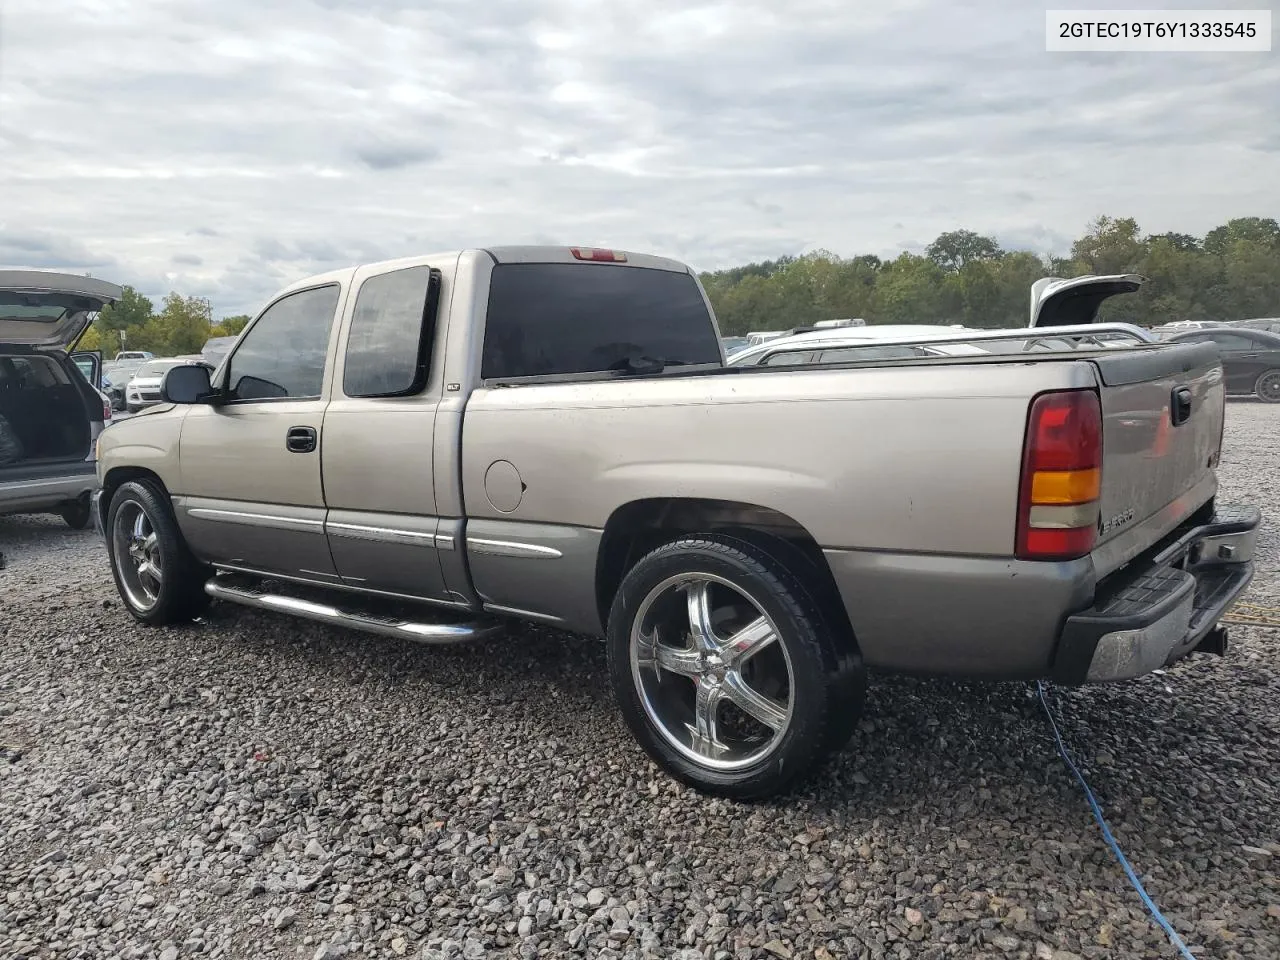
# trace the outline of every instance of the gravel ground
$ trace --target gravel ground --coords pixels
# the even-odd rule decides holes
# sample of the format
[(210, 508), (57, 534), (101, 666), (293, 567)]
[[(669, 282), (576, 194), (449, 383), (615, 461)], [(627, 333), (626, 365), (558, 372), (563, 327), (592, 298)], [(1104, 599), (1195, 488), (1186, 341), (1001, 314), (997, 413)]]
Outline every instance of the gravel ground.
[[(653, 957), (702, 958), (1169, 957), (1175, 954), (1126, 883), (1056, 752), (1029, 687), (876, 678), (863, 724), (842, 756), (810, 788), (785, 802), (743, 806), (705, 798), (663, 777), (630, 741), (611, 702), (601, 646), (551, 631), (527, 629), (482, 647), (446, 652), (351, 635), (236, 609), (217, 609), (208, 622), (182, 629), (140, 630), (118, 605), (99, 542), (50, 518), (0, 518), (0, 602), (5, 630), (0, 668), (0, 957), (57, 957)], [(1067, 737), (1104, 804), (1116, 835), (1153, 895), (1199, 957), (1280, 957), (1280, 631), (1236, 627), (1229, 658), (1198, 658), (1133, 684), (1054, 693)], [(1280, 410), (1247, 403), (1230, 407), (1224, 491), (1279, 516)], [(1252, 602), (1280, 607), (1280, 549), (1273, 520), (1264, 535)]]

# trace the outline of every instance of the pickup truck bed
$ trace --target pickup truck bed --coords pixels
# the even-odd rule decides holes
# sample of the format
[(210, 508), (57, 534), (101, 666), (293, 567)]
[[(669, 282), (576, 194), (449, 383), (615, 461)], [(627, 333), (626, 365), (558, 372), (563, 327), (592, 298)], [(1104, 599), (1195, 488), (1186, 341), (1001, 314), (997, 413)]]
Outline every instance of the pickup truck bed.
[(208, 596), (430, 643), (492, 636), (496, 618), (518, 617), (606, 638), (619, 705), (640, 742), (663, 768), (703, 789), (740, 797), (784, 790), (845, 740), (859, 713), (866, 667), (976, 677), (1092, 682), (1137, 676), (1200, 648), (1221, 650), (1217, 619), (1250, 580), (1257, 511), (1214, 506), (1224, 407), (1220, 364), (1211, 346), (1155, 344), (1126, 349), (779, 369), (726, 368), (714, 317), (694, 274), (673, 260), (611, 251), (517, 247), (455, 252), (356, 268), (309, 279), (281, 293), (244, 332), (214, 377), (194, 366), (168, 373), (163, 404), (104, 433), (99, 462), (101, 523), (122, 597), (139, 621), (159, 624), (192, 615)]

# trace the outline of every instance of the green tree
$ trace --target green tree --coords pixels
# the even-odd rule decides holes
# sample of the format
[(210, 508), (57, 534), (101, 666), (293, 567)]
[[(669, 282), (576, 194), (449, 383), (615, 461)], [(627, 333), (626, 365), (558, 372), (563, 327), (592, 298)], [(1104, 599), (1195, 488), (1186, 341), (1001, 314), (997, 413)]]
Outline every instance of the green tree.
[(198, 353), (205, 342), (209, 339), (211, 326), (210, 305), (206, 299), (191, 296), (184, 297), (174, 291), (164, 298), (162, 310), (153, 316), (140, 333), (140, 339), (146, 346), (135, 345), (134, 338), (130, 337), (130, 343), (137, 349), (147, 349), (162, 355), (185, 355)]
[(1072, 258), (1081, 269), (1077, 272), (1103, 275), (1134, 272), (1141, 263), (1146, 253), (1146, 245), (1140, 237), (1137, 222), (1132, 218), (1115, 218), (1100, 216), (1092, 223), (1088, 232), (1074, 243), (1072, 249)]
[(240, 333), (252, 318), (248, 315), (233, 315), (225, 317), (212, 327), (209, 336), (234, 336)]
[(1275, 219), (1267, 218), (1248, 217), (1234, 219), (1221, 226), (1209, 231), (1204, 240), (1204, 249), (1211, 254), (1225, 256), (1230, 254), (1233, 245), (1240, 240), (1262, 247), (1280, 247), (1280, 226)]
[(1135, 219), (1100, 216), (1072, 246), (1069, 254), (1044, 258), (1027, 251), (1001, 252), (993, 240), (967, 230), (950, 231), (933, 242), (926, 257), (904, 254), (886, 264), (869, 254), (846, 259), (828, 250), (762, 262), (702, 275), (725, 333), (786, 329), (822, 319), (862, 317), (873, 323), (926, 323), (959, 322), (978, 327), (1019, 327), (1028, 323), (1030, 285), (1044, 276), (1071, 277), (1087, 274), (1139, 273), (1148, 279), (1138, 295), (1109, 298), (1102, 306), (1100, 319), (1154, 325), (1179, 318), (1230, 321), (1253, 316), (1280, 316), (1280, 226), (1274, 218), (1239, 217), (1209, 231), (1204, 238), (1176, 232), (1143, 236)]
[(1030, 289), (1036, 280), (1052, 275), (1056, 272), (1036, 254), (1028, 251), (1007, 252), (999, 261), (997, 267), (997, 283), (1000, 294), (996, 315), (997, 319), (993, 326), (1004, 328), (1025, 327), (1030, 321)]
[(948, 299), (952, 303), (958, 305), (960, 322), (967, 326), (982, 327), (1001, 326), (1000, 307), (1001, 294), (998, 262), (981, 259), (973, 259), (966, 262), (955, 272), (946, 277), (944, 281), (950, 295)]
[(947, 291), (944, 285), (944, 272), (934, 261), (927, 257), (904, 252), (881, 271), (877, 284), (879, 308), (878, 322), (898, 324), (928, 324), (954, 322), (955, 318), (950, 315)]
[[(151, 300), (144, 296), (131, 286), (125, 285), (120, 301), (104, 308), (94, 321), (92, 330), (87, 332), (81, 343), (83, 349), (99, 349), (108, 360), (127, 344), (136, 349), (146, 349), (134, 346), (135, 338), (153, 318), (153, 305)], [(83, 345), (88, 342), (96, 342), (96, 346), (91, 348)], [(94, 334), (94, 341), (88, 340), (90, 333)]]
[(141, 294), (131, 286), (125, 285), (121, 299), (117, 303), (107, 306), (99, 313), (96, 323), (100, 330), (127, 330), (144, 326), (153, 316), (153, 305), (151, 300)]
[(926, 248), (926, 256), (941, 268), (950, 273), (959, 273), (966, 264), (980, 261), (991, 261), (999, 258), (1001, 251), (995, 240), (968, 230), (962, 229), (943, 233)]

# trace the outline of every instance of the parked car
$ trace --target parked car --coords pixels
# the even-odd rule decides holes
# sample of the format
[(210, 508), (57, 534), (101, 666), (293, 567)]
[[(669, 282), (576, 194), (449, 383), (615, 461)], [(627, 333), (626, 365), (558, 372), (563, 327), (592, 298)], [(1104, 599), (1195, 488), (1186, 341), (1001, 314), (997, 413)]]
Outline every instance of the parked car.
[(84, 528), (90, 521), (90, 494), (97, 485), (95, 473), (95, 443), (112, 411), (92, 382), (101, 369), (100, 354), (76, 355), (90, 370), (87, 378), (69, 352), (99, 310), (123, 296), (121, 287), (89, 277), (34, 270), (0, 270), (0, 514), (56, 512), (73, 528)]
[(124, 391), (128, 380), (132, 378), (133, 371), (142, 362), (124, 363), (109, 361), (103, 364), (104, 372), (104, 383), (110, 386), (104, 386), (112, 402), (113, 410), (122, 411), (126, 407)]
[(1151, 333), (1160, 339), (1168, 339), (1179, 334), (1191, 331), (1198, 331), (1221, 328), (1226, 325), (1216, 321), (1176, 321), (1155, 326), (1151, 328)]
[(1254, 330), (1258, 330), (1275, 334), (1280, 334), (1280, 317), (1272, 318), (1257, 318), (1242, 320), (1230, 325), (1234, 327)]
[(897, 360), (911, 360), (996, 354), (1016, 354), (1124, 348), (1155, 341), (1145, 330), (1127, 324), (1087, 325), (1071, 327), (1054, 327), (1054, 335), (1046, 335), (1036, 328), (978, 330), (932, 326), (887, 325), (851, 331), (810, 331), (739, 351), (727, 359), (730, 366), (829, 364)]
[[(123, 408), (123, 391), (115, 386), (105, 371), (100, 351), (83, 351), (71, 354), (71, 358), (84, 377), (101, 397), (105, 404), (105, 418), (109, 420), (114, 412)], [(118, 404), (116, 399), (118, 393), (120, 400)]]
[(748, 341), (746, 337), (739, 336), (721, 337), (726, 357), (744, 348), (748, 345)]
[(1137, 344), (1131, 349), (953, 356), (940, 363), (823, 368), (725, 367), (714, 318), (695, 272), (673, 260), (633, 253), (558, 247), (499, 247), (409, 258), (335, 271), (287, 287), (253, 320), (215, 376), (197, 364), (168, 370), (160, 391), (170, 405), (113, 425), (101, 438), (98, 509), (112, 572), (126, 609), (143, 624), (177, 623), (198, 615), (209, 598), (427, 643), (458, 643), (499, 633), (509, 617), (606, 638), (610, 679), (630, 731), (664, 770), (704, 791), (739, 797), (772, 795), (796, 783), (847, 740), (860, 715), (866, 668), (1077, 684), (1138, 677), (1197, 651), (1224, 652), (1218, 619), (1249, 583), (1259, 511), (1214, 502), (1225, 405), (1217, 352), (1206, 344)]
[(135, 413), (161, 402), (160, 386), (165, 373), (172, 368), (183, 365), (209, 365), (198, 358), (181, 357), (183, 358), (165, 358), (149, 360), (141, 364), (128, 382), (125, 389), (125, 401), (128, 412)]
[[(773, 366), (877, 360), (907, 359), (934, 356), (957, 356), (983, 354), (984, 350), (966, 344), (952, 343), (929, 346), (925, 341), (957, 335), (955, 330), (934, 325), (882, 325), (880, 326), (814, 329), (788, 336), (776, 338), (738, 351), (726, 359), (729, 366)], [(917, 341), (911, 343), (892, 341)]]
[(146, 361), (154, 358), (154, 354), (149, 351), (119, 351), (115, 356), (114, 360), (118, 362), (123, 361)]
[(1280, 335), (1256, 329), (1227, 327), (1218, 329), (1181, 333), (1169, 338), (1171, 342), (1198, 343), (1212, 343), (1220, 350), (1227, 394), (1252, 396), (1269, 403), (1280, 403)]

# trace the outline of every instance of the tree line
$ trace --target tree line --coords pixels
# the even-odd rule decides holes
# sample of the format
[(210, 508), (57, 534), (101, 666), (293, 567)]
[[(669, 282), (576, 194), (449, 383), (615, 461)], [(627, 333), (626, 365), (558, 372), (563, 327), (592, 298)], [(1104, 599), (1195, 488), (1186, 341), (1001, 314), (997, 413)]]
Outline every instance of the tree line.
[(157, 313), (151, 300), (130, 286), (124, 286), (122, 299), (103, 309), (77, 346), (78, 350), (100, 350), (108, 360), (120, 350), (147, 350), (159, 356), (197, 355), (209, 338), (239, 334), (251, 318), (247, 315), (227, 316), (214, 324), (210, 302), (206, 299), (172, 292), (165, 297)]
[[(1101, 216), (1073, 243), (1069, 255), (1043, 257), (1033, 252), (1002, 249), (994, 239), (964, 229), (943, 233), (920, 254), (904, 252), (890, 261), (866, 254), (847, 259), (825, 250), (700, 274), (725, 335), (740, 335), (755, 330), (785, 330), (828, 319), (863, 318), (869, 323), (954, 324), (983, 328), (1026, 326), (1031, 283), (1045, 276), (1072, 277), (1087, 274), (1139, 273), (1149, 279), (1139, 295), (1109, 299), (1103, 306), (1102, 319), (1151, 326), (1175, 320), (1231, 320), (1280, 315), (1280, 226), (1275, 218), (1235, 218), (1199, 237), (1177, 233), (1142, 235), (1135, 219)], [(208, 338), (238, 334), (251, 318), (246, 315), (227, 316), (214, 324), (208, 300), (170, 292), (156, 311), (151, 300), (127, 286), (120, 302), (103, 310), (80, 344), (81, 349), (99, 349), (109, 357), (120, 349), (148, 350), (162, 356), (198, 353)]]
[(1148, 278), (1140, 294), (1107, 300), (1099, 319), (1150, 326), (1177, 320), (1233, 320), (1280, 316), (1280, 227), (1275, 219), (1235, 218), (1199, 237), (1177, 233), (1143, 235), (1135, 219), (1101, 216), (1072, 245), (1069, 255), (1042, 257), (1032, 252), (1003, 250), (995, 240), (966, 229), (943, 233), (920, 254), (905, 252), (890, 261), (867, 255), (844, 258), (825, 250), (701, 274), (724, 335), (741, 335), (754, 330), (785, 330), (827, 319), (864, 318), (868, 323), (957, 324), (978, 328), (1017, 327), (1028, 324), (1030, 286), (1045, 275), (1066, 278), (1088, 274), (1138, 273)]

